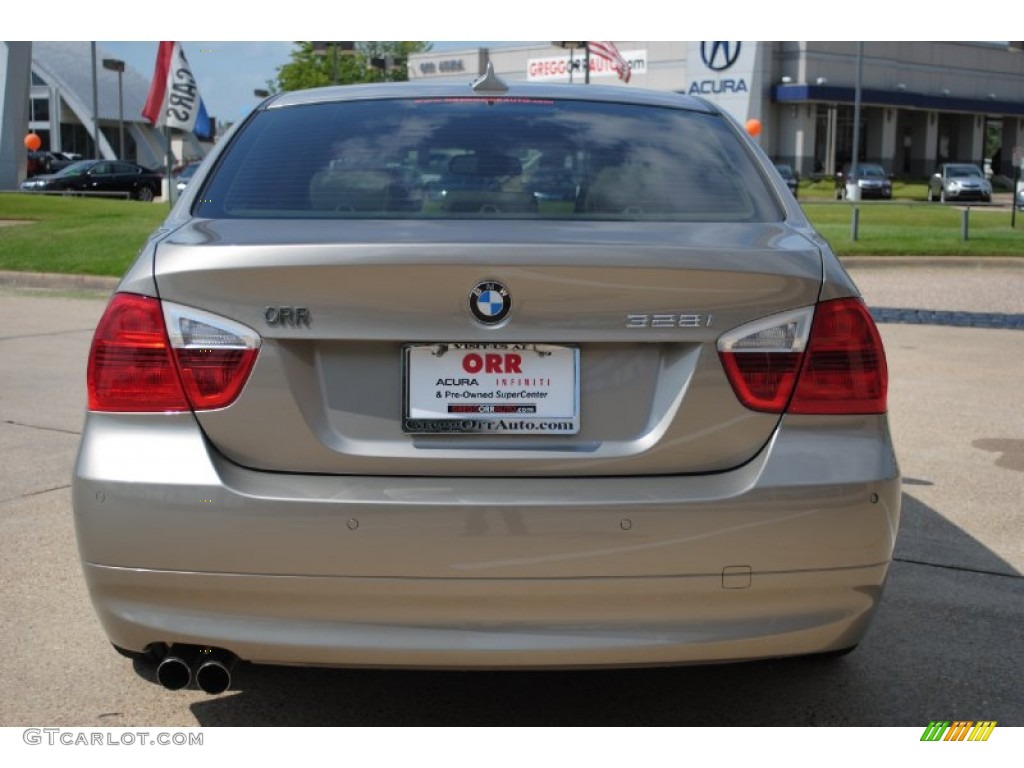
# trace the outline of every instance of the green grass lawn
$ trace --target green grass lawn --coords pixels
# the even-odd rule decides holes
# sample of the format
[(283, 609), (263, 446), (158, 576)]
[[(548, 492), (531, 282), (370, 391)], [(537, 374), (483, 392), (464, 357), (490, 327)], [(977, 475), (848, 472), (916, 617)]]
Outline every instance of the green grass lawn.
[(968, 217), (968, 241), (961, 240), (962, 211), (959, 207), (934, 204), (914, 204), (897, 202), (863, 202), (858, 205), (859, 217), (858, 240), (852, 241), (851, 230), (853, 205), (849, 203), (821, 203), (805, 200), (801, 203), (809, 219), (839, 255), (1024, 256), (1024, 215), (1018, 212), (1016, 228), (1011, 228), (1011, 214), (1010, 210), (976, 206), (971, 208)]
[[(32, 220), (32, 224), (0, 227), (0, 270), (31, 271), (120, 276), (132, 262), (141, 246), (169, 212), (166, 204), (7, 193), (0, 193), (0, 219)], [(897, 186), (895, 202), (860, 202), (859, 240), (851, 241), (852, 204), (835, 202), (830, 196), (832, 181), (817, 183), (821, 188), (816, 199), (801, 187), (801, 202), (807, 215), (839, 255), (933, 255), (1024, 256), (1024, 214), (1020, 214), (1017, 228), (1010, 228), (1010, 210), (973, 206), (969, 218), (969, 241), (961, 241), (961, 211), (954, 206), (915, 204), (906, 201), (924, 198), (924, 184)]]
[(157, 228), (170, 210), (166, 204), (116, 200), (36, 195), (19, 193), (0, 193), (0, 220), (29, 220), (35, 223), (0, 227), (0, 270), (31, 271), (120, 276), (131, 263), (151, 232)]
[[(799, 193), (801, 202), (816, 200), (835, 200), (835, 183), (833, 179), (828, 178), (816, 181), (804, 180), (800, 182)], [(910, 182), (894, 179), (892, 183), (894, 200), (899, 200), (925, 202), (927, 198), (928, 185), (924, 182)]]

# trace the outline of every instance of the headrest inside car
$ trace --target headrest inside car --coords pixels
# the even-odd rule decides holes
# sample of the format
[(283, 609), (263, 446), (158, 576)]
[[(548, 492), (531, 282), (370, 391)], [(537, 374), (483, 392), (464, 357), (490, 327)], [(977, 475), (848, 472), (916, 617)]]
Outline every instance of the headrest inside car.
[(482, 154), (468, 154), (455, 156), (450, 160), (449, 171), (454, 174), (481, 176), (516, 176), (522, 174), (522, 164), (515, 158), (497, 154)]

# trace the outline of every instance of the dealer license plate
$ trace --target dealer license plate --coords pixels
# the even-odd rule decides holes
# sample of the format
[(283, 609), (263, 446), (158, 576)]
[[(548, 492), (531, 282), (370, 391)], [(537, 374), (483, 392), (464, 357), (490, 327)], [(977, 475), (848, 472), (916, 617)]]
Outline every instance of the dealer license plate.
[(546, 344), (488, 343), (439, 343), (405, 346), (405, 394), (403, 430), (410, 433), (446, 433), (556, 435), (576, 434), (579, 430), (579, 348)]

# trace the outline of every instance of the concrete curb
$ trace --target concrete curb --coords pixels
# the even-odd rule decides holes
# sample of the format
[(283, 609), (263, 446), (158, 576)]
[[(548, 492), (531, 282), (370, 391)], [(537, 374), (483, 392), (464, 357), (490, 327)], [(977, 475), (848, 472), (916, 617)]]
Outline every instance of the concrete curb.
[(911, 267), (934, 268), (976, 269), (1000, 268), (1015, 269), (1024, 269), (1024, 258), (1008, 256), (999, 257), (923, 256), (850, 256), (839, 258), (842, 265), (849, 269), (882, 268), (904, 268)]
[(109, 293), (113, 291), (121, 278), (99, 276), (11, 271), (0, 271), (0, 285), (10, 287), (70, 291), (97, 291)]

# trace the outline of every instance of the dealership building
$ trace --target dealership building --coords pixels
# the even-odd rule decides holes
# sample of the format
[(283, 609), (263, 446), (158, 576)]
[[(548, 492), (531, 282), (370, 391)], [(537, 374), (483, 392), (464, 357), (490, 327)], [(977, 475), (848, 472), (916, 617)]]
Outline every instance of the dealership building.
[[(96, 51), (96, 90), (93, 94), (93, 60), (90, 42), (71, 41), (37, 42), (0, 42), (0, 189), (16, 189), (26, 172), (24, 139), (27, 132), (35, 133), (41, 139), (41, 149), (74, 153), (88, 158), (127, 159), (148, 167), (160, 168), (164, 165), (167, 152), (167, 137), (140, 115), (150, 87), (150, 75), (137, 72), (99, 47)], [(199, 140), (194, 133), (175, 132), (172, 138), (172, 151), (177, 161), (203, 157), (212, 145)], [(104, 60), (119, 65), (121, 73), (103, 66)], [(120, 147), (123, 124), (124, 143)]]
[[(1024, 54), (1020, 43), (930, 42), (827, 42), (672, 42), (614, 41), (631, 68), (629, 83), (622, 81), (609, 61), (590, 55), (590, 83), (630, 88), (639, 87), (698, 95), (722, 107), (742, 123), (754, 117), (762, 124), (757, 140), (773, 160), (792, 164), (801, 175), (832, 174), (852, 159), (856, 84), (860, 68), (861, 98), (858, 161), (878, 163), (897, 177), (924, 177), (943, 161), (991, 162), (993, 172), (1011, 175), (1014, 152), (1024, 145)], [(452, 50), (414, 55), (408, 63), (410, 80), (463, 82), (484, 71), (489, 61), (504, 80), (585, 85), (585, 50), (548, 43), (510, 48)]]

